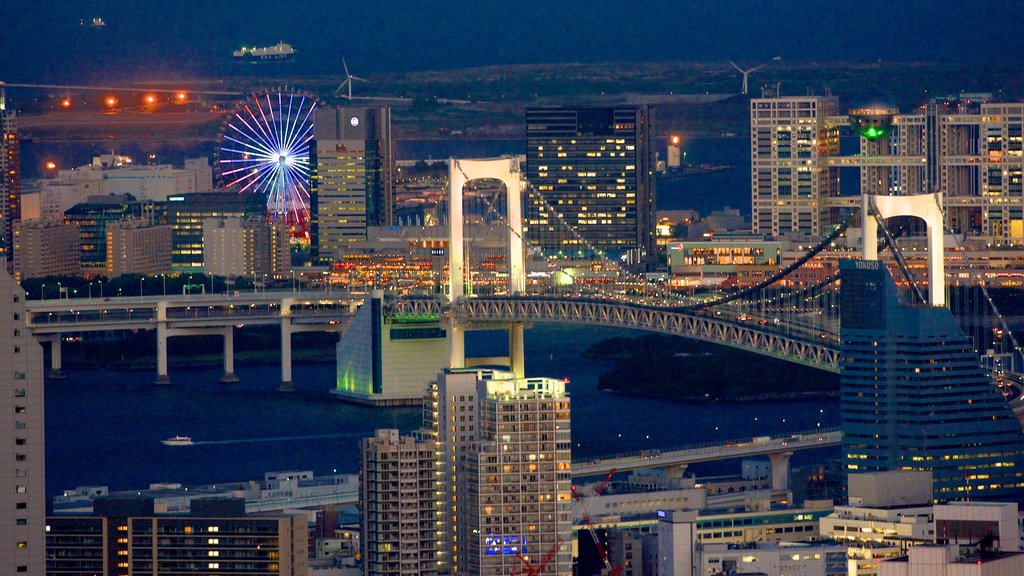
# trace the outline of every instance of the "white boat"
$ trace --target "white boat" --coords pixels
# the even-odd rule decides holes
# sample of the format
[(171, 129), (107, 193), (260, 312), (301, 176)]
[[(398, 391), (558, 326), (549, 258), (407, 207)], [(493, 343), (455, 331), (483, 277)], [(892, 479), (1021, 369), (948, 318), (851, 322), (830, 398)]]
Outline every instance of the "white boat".
[(275, 45), (267, 47), (244, 47), (232, 53), (235, 58), (250, 60), (273, 60), (286, 59), (294, 55), (296, 51), (289, 43), (280, 42)]
[(175, 436), (175, 437), (162, 440), (162, 444), (169, 446), (186, 446), (194, 444), (191, 437), (183, 436)]

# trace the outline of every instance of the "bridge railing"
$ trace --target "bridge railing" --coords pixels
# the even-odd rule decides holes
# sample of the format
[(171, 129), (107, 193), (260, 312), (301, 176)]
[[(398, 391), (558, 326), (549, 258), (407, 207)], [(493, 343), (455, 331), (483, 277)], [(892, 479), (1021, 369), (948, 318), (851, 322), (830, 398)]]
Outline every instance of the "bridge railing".
[[(601, 455), (584, 458), (573, 458), (572, 463), (577, 464), (587, 464), (604, 460), (632, 458), (642, 458), (646, 457), (655, 458), (668, 453), (688, 451), (693, 451), (710, 448), (719, 449), (725, 447), (743, 447), (756, 446), (755, 439), (760, 439), (765, 436), (751, 437), (713, 441), (693, 444), (672, 448), (656, 448)], [(841, 428), (835, 427), (829, 427), (797, 432), (770, 435), (766, 443), (789, 440), (802, 441), (828, 434), (839, 432)]]

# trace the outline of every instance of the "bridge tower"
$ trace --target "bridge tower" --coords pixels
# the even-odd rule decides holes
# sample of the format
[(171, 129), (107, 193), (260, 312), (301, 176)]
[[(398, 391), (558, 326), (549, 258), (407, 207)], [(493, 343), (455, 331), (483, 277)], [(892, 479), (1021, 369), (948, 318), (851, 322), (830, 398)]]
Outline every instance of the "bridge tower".
[[(449, 236), (448, 257), (449, 271), (448, 296), (451, 303), (472, 295), (472, 284), (468, 281), (464, 245), (463, 190), (468, 182), (481, 179), (496, 179), (504, 183), (507, 193), (507, 213), (505, 217), (508, 231), (509, 253), (508, 289), (511, 295), (525, 291), (525, 275), (522, 215), (522, 192), (523, 188), (518, 159), (514, 157), (502, 157), (491, 159), (449, 159)], [(509, 334), (509, 361), (511, 371), (519, 378), (524, 377), (524, 327), (522, 323), (511, 323), (508, 328)], [(449, 366), (453, 368), (466, 367), (464, 327), (458, 326), (453, 318), (448, 330), (450, 349)]]
[(911, 216), (924, 219), (927, 229), (929, 290), (929, 305), (934, 306), (945, 306), (944, 246), (943, 241), (943, 216), (941, 208), (941, 192), (905, 196), (893, 196), (866, 194), (862, 195), (862, 259), (874, 261), (878, 259), (877, 222), (874, 217), (876, 213), (883, 218), (902, 216)]

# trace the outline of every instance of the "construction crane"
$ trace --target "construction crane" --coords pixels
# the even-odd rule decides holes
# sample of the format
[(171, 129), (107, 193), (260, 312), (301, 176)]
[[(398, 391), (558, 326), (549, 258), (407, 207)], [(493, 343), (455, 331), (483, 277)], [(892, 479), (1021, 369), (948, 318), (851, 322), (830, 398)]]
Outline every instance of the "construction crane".
[[(590, 534), (600, 557), (605, 566), (608, 576), (621, 576), (624, 567), (620, 564), (613, 567), (609, 559), (607, 550), (601, 542), (599, 537), (593, 525), (589, 512), (589, 507), (584, 500), (582, 495), (576, 486), (572, 486), (572, 493), (573, 501), (579, 506), (582, 513), (582, 521)], [(594, 486), (593, 495), (602, 495), (607, 489), (612, 477), (617, 470), (613, 468), (603, 479)]]
[(512, 576), (540, 576), (548, 565), (554, 558), (564, 543), (563, 539), (559, 538), (555, 543), (545, 554), (538, 565), (534, 566), (518, 551), (516, 555), (525, 566), (518, 571), (513, 573)]

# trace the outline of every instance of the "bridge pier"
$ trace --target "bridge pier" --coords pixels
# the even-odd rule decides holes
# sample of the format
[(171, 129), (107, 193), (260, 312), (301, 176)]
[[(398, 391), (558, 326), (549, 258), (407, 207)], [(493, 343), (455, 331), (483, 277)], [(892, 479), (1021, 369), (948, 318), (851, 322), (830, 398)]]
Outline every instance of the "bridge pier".
[(789, 462), (793, 452), (789, 451), (785, 452), (776, 452), (768, 454), (771, 466), (771, 478), (773, 490), (788, 490)]
[(62, 369), (62, 338), (60, 334), (56, 334), (46, 339), (50, 343), (51, 359), (51, 364), (50, 369), (46, 375), (48, 378), (57, 379), (64, 379), (65, 375)]
[(667, 466), (661, 468), (664, 476), (667, 479), (676, 479), (683, 478), (688, 466), (687, 464), (675, 464)]
[(524, 324), (519, 322), (510, 324), (508, 331), (509, 335), (509, 349), (510, 369), (517, 378), (525, 378), (525, 372), (524, 333)]
[(239, 382), (239, 378), (235, 375), (234, 368), (233, 339), (233, 335), (234, 327), (229, 325), (224, 330), (223, 337), (224, 373), (218, 381), (222, 383), (235, 383)]
[[(158, 385), (168, 385), (171, 383), (168, 373), (168, 358), (167, 343), (169, 336), (166, 319), (166, 304), (159, 302), (158, 307), (157, 342), (157, 376), (154, 383)], [(161, 307), (163, 310), (163, 319), (160, 316)]]
[[(292, 379), (292, 360), (291, 337), (293, 332), (290, 318), (284, 317), (281, 320), (281, 383), (278, 389), (279, 392), (294, 392), (295, 388)], [(284, 306), (282, 306), (282, 314), (284, 314)]]
[(466, 366), (465, 349), (465, 331), (456, 324), (456, 320), (452, 319), (448, 328), (449, 356), (449, 368), (462, 368)]

